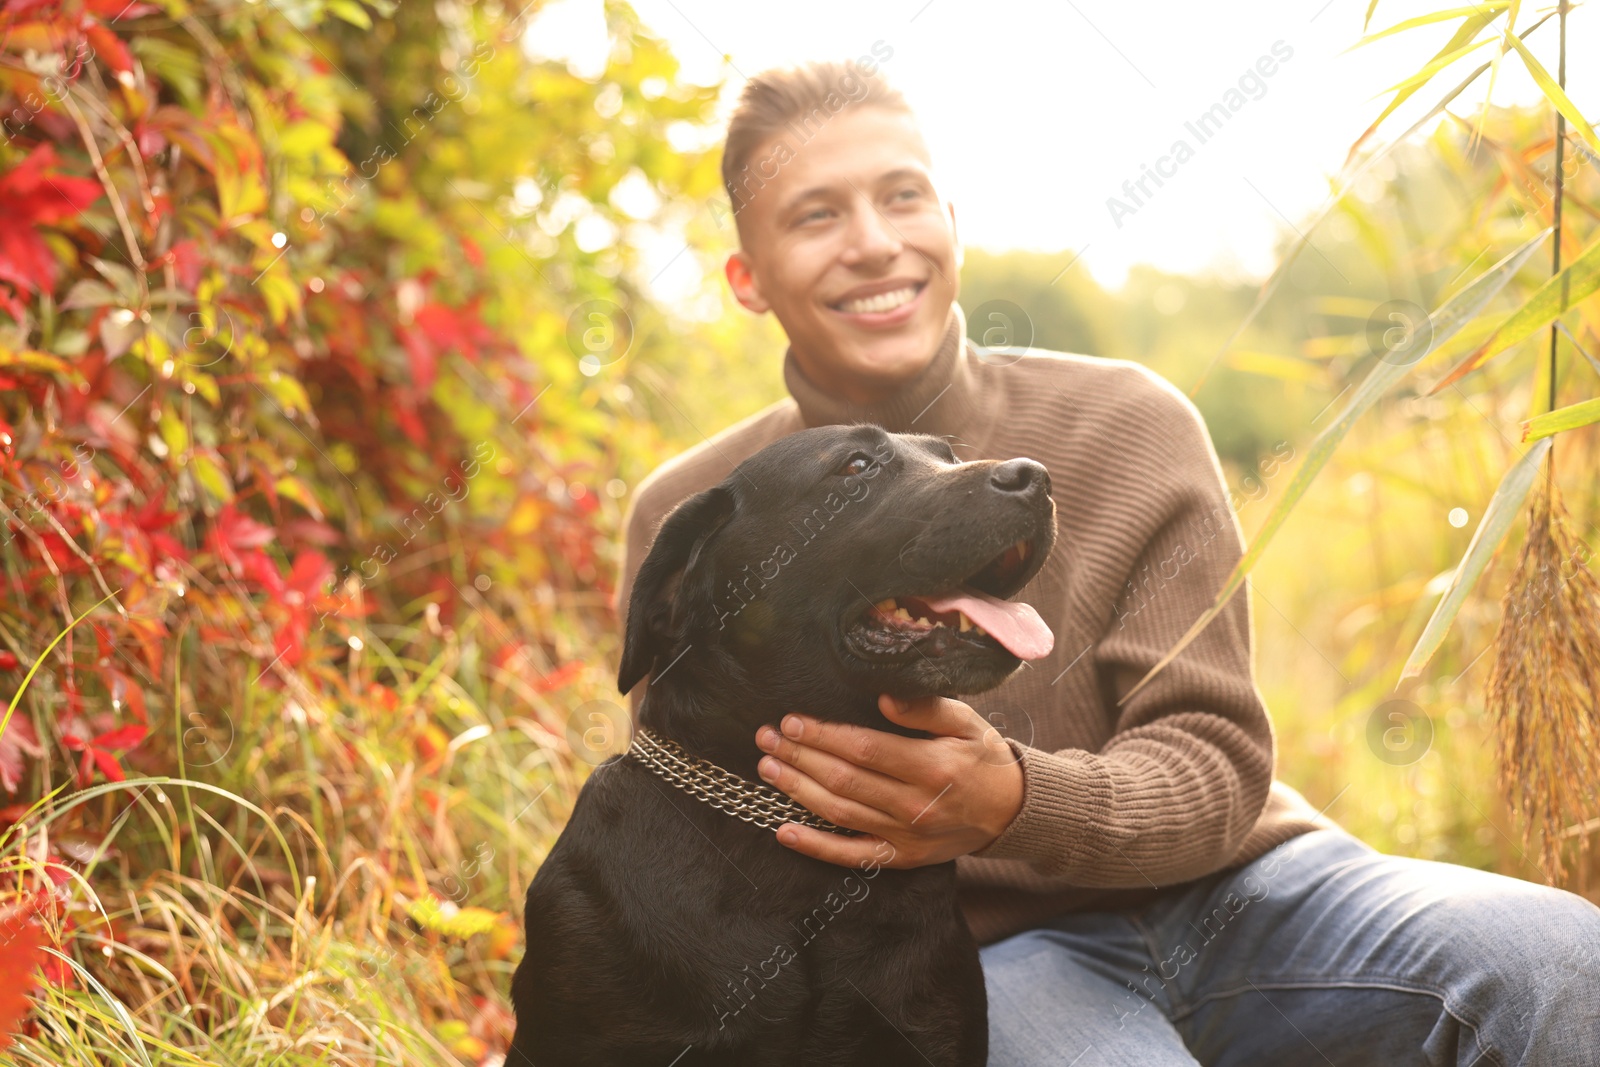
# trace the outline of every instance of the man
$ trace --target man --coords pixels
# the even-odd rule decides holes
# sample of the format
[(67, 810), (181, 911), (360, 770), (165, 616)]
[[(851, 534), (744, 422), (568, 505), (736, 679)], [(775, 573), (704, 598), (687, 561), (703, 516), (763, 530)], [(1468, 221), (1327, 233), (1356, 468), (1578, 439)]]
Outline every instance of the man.
[(980, 945), (990, 1000), (991, 1064), (1600, 1064), (1600, 909), (1572, 894), (1470, 869), (1382, 855), (1348, 835), (1273, 776), (1273, 732), (1253, 676), (1249, 598), (1238, 595), (1193, 644), (1125, 703), (1123, 698), (1208, 606), (1243, 550), (1215, 451), (1196, 408), (1169, 383), (1134, 363), (1036, 351), (1020, 355), (970, 345), (956, 297), (961, 259), (954, 209), (937, 195), (930, 156), (909, 108), (895, 90), (851, 64), (813, 64), (752, 79), (730, 121), (722, 168), (742, 247), (726, 261), (726, 279), (746, 309), (776, 314), (789, 339), (783, 370), (790, 395), (660, 467), (638, 487), (629, 512), (620, 606), (663, 514), (768, 443), (806, 426), (870, 419), (889, 429), (946, 435), (959, 459), (1034, 457), (1050, 469), (1061, 531), (1057, 552), (1018, 598), (1035, 606), (1056, 635), (1055, 651), (992, 692), (964, 701), (879, 702), (888, 719), (935, 735), (921, 740), (824, 722), (804, 707), (755, 737), (768, 781), (814, 812), (868, 836), (853, 838), (788, 823), (774, 832), (787, 848), (850, 867), (888, 840), (901, 867), (956, 860), (963, 909)]

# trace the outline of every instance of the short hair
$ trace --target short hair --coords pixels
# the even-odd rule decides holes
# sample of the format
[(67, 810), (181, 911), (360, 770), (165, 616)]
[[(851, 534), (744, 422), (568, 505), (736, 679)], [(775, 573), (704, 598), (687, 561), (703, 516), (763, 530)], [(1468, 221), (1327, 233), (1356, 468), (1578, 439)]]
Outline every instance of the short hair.
[(849, 107), (873, 106), (909, 115), (915, 114), (901, 92), (888, 83), (868, 56), (865, 67), (854, 60), (815, 61), (763, 71), (746, 83), (728, 125), (721, 163), (722, 180), (736, 217), (775, 173), (763, 174), (760, 160), (754, 174), (751, 170), (750, 156), (772, 137), (786, 131), (802, 145), (830, 119)]

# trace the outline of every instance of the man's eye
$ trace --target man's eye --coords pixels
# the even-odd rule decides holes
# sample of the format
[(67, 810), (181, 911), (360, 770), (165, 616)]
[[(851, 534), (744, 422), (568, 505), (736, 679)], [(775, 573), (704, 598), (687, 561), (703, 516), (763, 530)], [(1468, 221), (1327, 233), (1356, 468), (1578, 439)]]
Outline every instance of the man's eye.
[(835, 473), (842, 476), (862, 474), (871, 468), (875, 462), (873, 458), (863, 453), (856, 453), (849, 458)]

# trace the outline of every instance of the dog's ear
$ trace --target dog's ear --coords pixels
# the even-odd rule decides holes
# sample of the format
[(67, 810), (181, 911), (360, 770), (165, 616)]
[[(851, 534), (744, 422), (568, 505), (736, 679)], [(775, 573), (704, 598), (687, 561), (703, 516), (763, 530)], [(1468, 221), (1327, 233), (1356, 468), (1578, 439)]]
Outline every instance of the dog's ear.
[(678, 597), (686, 575), (691, 571), (704, 545), (732, 516), (735, 504), (733, 494), (719, 485), (689, 498), (672, 510), (661, 525), (650, 550), (640, 567), (631, 591), (618, 682), (620, 693), (627, 694), (654, 665), (657, 658), (668, 655), (680, 637), (685, 614)]

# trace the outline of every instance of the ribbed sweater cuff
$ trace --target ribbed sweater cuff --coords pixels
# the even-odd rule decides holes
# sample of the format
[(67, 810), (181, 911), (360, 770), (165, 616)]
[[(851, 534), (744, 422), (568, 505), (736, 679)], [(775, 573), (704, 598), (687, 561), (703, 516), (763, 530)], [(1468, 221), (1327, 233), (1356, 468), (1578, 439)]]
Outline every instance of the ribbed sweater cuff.
[(987, 859), (1015, 859), (1033, 862), (1053, 872), (1068, 876), (1077, 869), (1093, 868), (1108, 845), (1102, 830), (1108, 813), (1113, 810), (1113, 789), (1109, 774), (1096, 766), (1091, 752), (1069, 749), (1055, 754), (1007, 739), (1023, 770), (1024, 790), (1022, 806), (1010, 824), (995, 841), (970, 855)]

